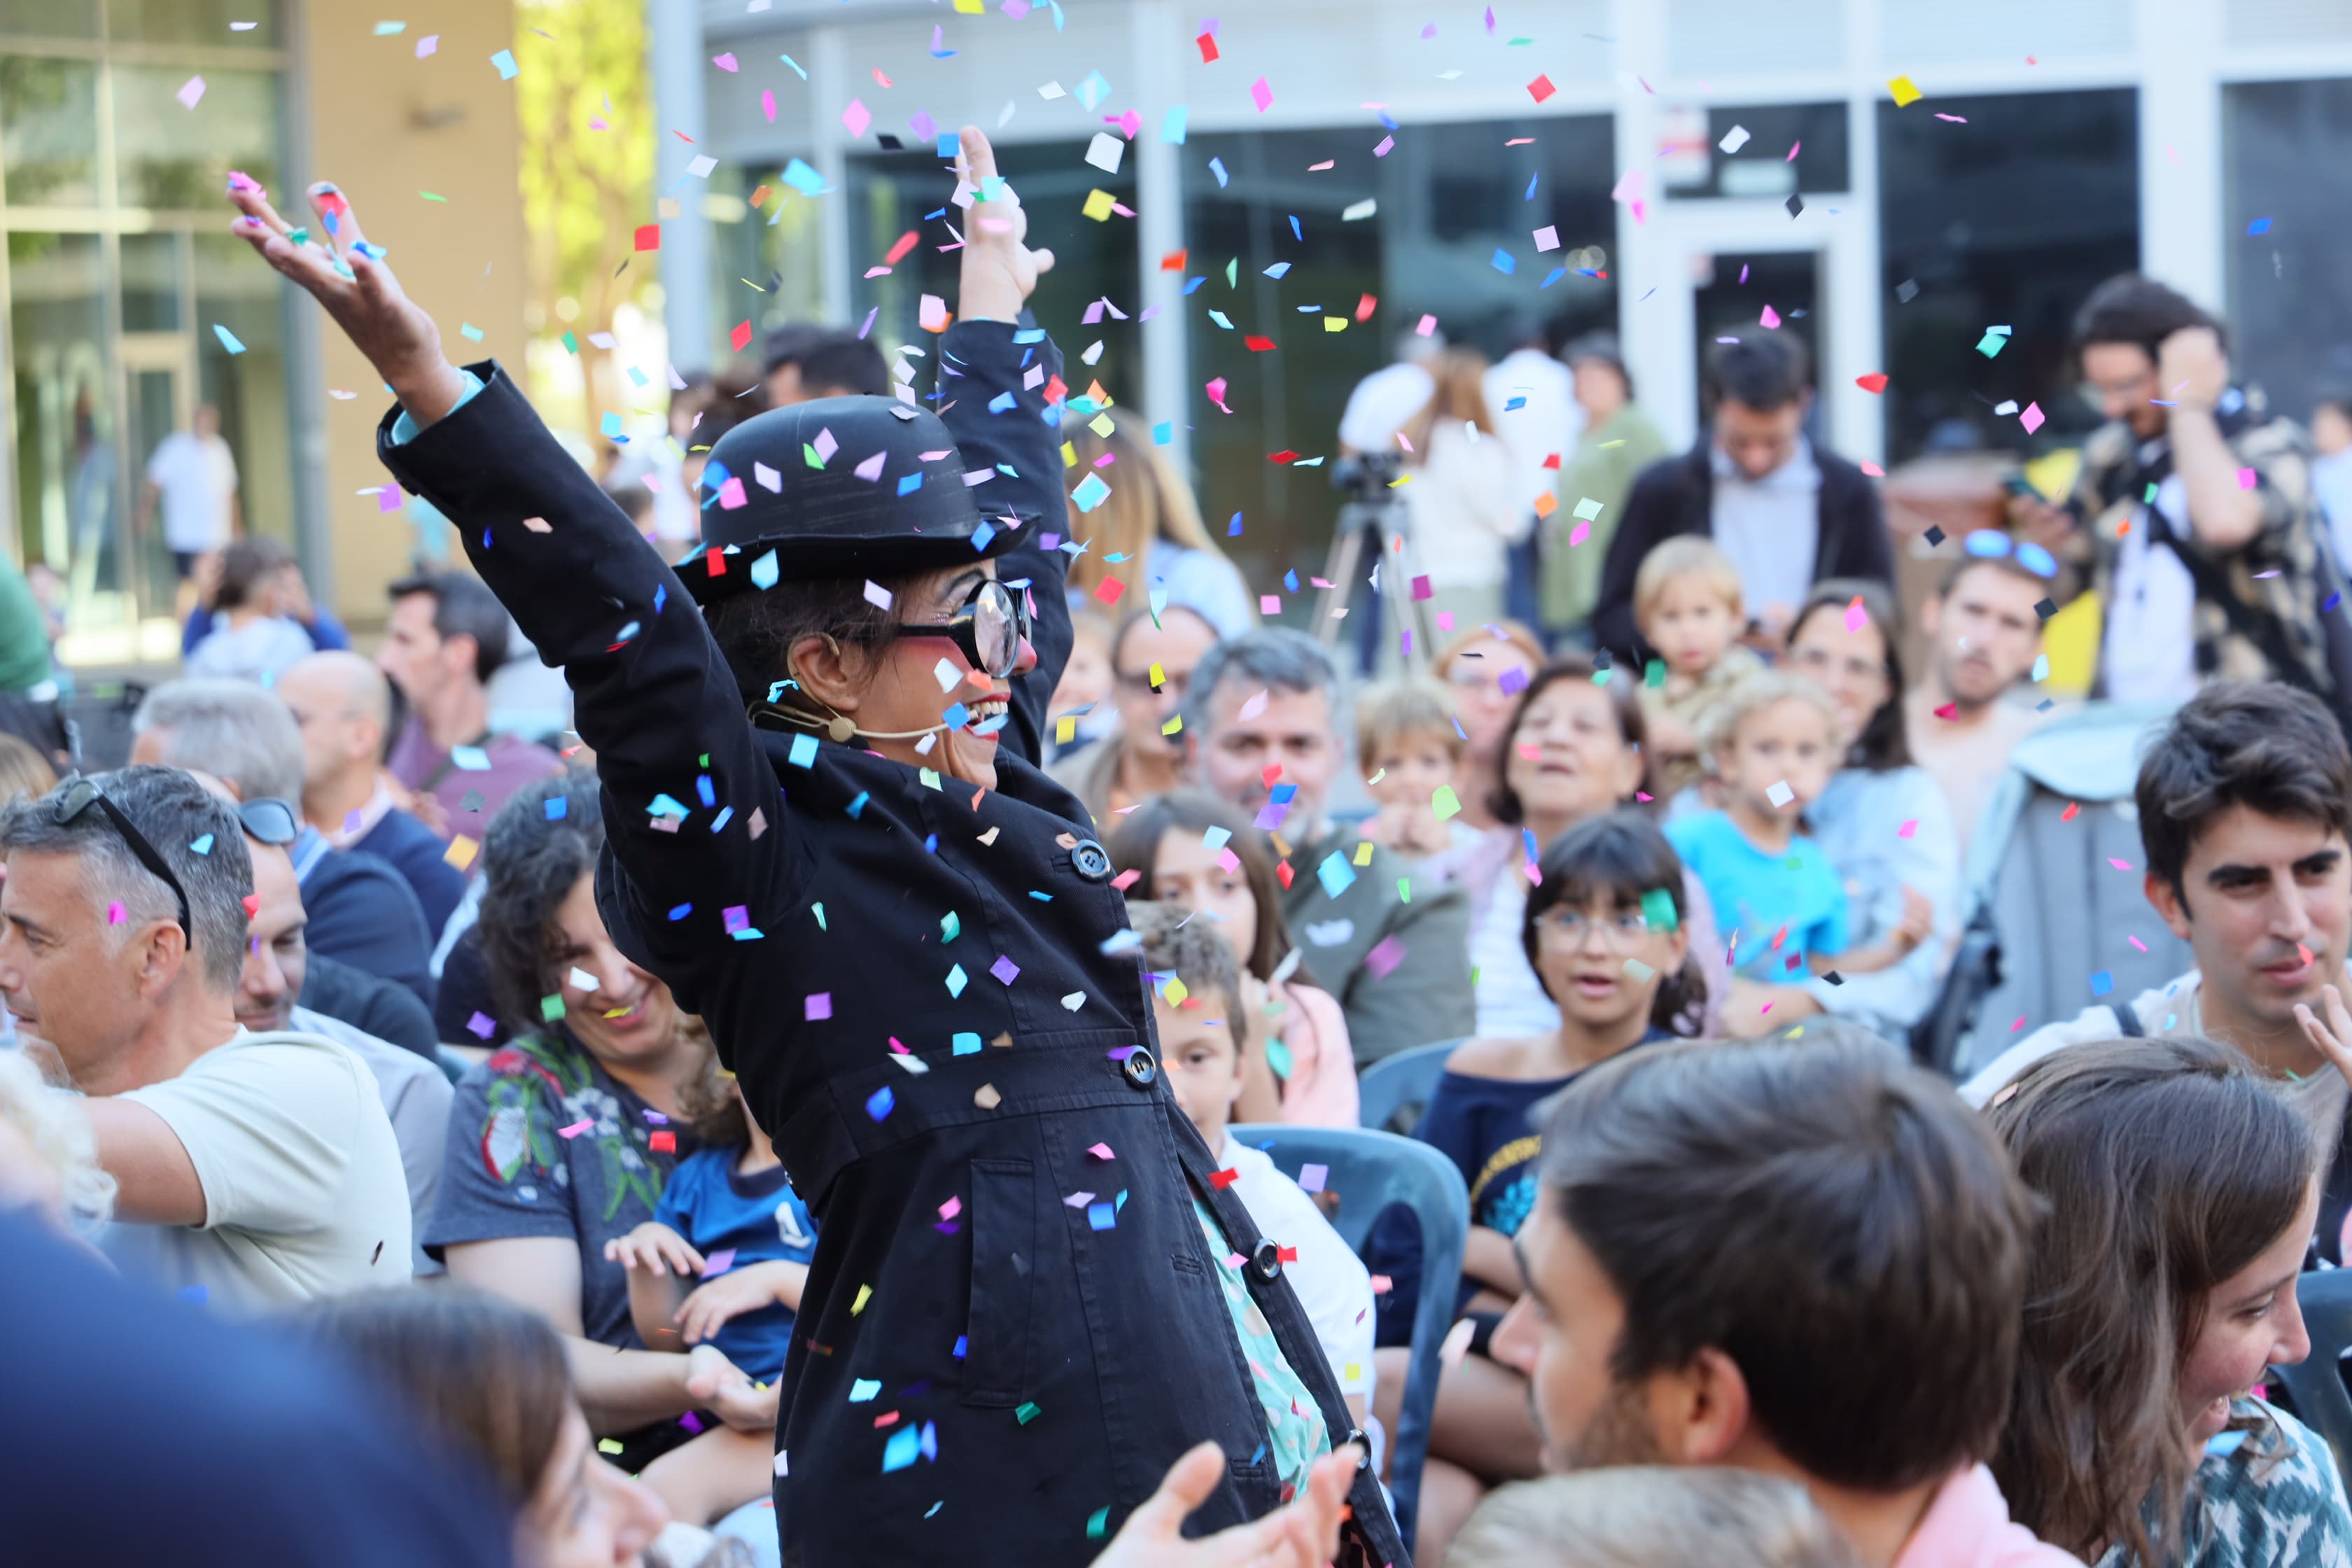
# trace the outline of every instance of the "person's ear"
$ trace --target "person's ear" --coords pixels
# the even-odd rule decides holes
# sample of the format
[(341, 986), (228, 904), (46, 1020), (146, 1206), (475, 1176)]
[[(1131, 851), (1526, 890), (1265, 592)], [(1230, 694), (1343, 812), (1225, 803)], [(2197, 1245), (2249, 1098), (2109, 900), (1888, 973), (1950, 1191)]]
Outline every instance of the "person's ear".
[(474, 670), (477, 667), (478, 658), (478, 641), (469, 634), (459, 633), (442, 638), (439, 650), (440, 659), (452, 674)]
[(1643, 752), (1629, 743), (1621, 748), (1620, 759), (1621, 770), (1618, 788), (1615, 792), (1615, 799), (1622, 801), (1630, 799), (1643, 783), (1644, 761)]
[(2145, 897), (2168, 929), (2178, 937), (2185, 941), (2190, 940), (2191, 922), (2184, 898), (2172, 881), (2150, 869), (2144, 874), (2143, 889)]
[(872, 661), (860, 650), (847, 647), (830, 635), (812, 635), (797, 640), (787, 653), (791, 677), (811, 698), (835, 712), (848, 716), (857, 711), (871, 674)]
[(190, 956), (186, 935), (173, 919), (163, 918), (150, 922), (148, 928), (125, 946), (127, 958), (134, 966), (134, 982), (142, 998), (152, 999), (186, 969)]
[(1675, 927), (1667, 936), (1669, 958), (1663, 970), (1669, 977), (1680, 972), (1687, 957), (1689, 942), (1687, 923), (1678, 921)]
[(1646, 1393), (1654, 1436), (1670, 1462), (1681, 1465), (1721, 1464), (1749, 1435), (1751, 1408), (1745, 1379), (1737, 1363), (1717, 1347), (1702, 1347), (1685, 1367), (1653, 1374)]
[(1941, 595), (1930, 595), (1921, 605), (1919, 612), (1919, 626), (1923, 634), (1931, 639), (1939, 632), (1943, 601)]

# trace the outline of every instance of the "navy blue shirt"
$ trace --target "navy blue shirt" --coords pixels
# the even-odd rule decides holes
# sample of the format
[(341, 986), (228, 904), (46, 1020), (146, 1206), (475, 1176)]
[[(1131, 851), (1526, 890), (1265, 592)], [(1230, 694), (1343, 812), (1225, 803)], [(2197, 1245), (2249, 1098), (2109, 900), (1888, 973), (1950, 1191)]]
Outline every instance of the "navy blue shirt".
[(408, 883), (420, 905), (429, 937), (436, 942), (466, 891), (467, 877), (445, 858), (449, 846), (412, 815), (394, 807), (350, 847), (354, 850), (377, 857), (392, 866)]
[(429, 1006), (435, 994), (430, 965), (432, 944), (415, 893), (396, 869), (372, 854), (331, 849), (313, 828), (306, 826), (293, 847), (296, 869), (308, 920), (306, 935), (309, 947), (371, 974), (403, 984)]
[[(741, 1147), (708, 1148), (679, 1161), (662, 1192), (654, 1218), (678, 1232), (714, 1268), (713, 1256), (731, 1254), (727, 1266), (739, 1269), (756, 1263), (782, 1260), (805, 1265), (814, 1258), (816, 1236), (806, 1207), (791, 1187), (782, 1165), (747, 1176), (735, 1170)], [(730, 1319), (711, 1341), (731, 1362), (759, 1382), (770, 1381), (782, 1374), (795, 1313), (779, 1303)]]

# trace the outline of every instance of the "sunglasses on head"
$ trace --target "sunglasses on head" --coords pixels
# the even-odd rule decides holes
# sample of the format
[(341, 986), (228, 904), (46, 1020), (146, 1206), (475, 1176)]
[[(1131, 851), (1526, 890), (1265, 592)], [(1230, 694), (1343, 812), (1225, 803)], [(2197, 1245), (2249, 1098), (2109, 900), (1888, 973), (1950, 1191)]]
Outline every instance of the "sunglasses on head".
[(992, 578), (982, 581), (945, 624), (899, 624), (891, 628), (894, 637), (941, 637), (954, 641), (974, 669), (995, 679), (1010, 677), (1018, 662), (1022, 645), (1030, 634), (1030, 621), (1025, 604), (1009, 586)]
[(299, 816), (289, 803), (278, 797), (257, 797), (238, 804), (236, 810), (241, 824), (247, 836), (263, 844), (280, 847), (291, 846), (299, 834)]
[(174, 893), (178, 905), (177, 921), (192, 950), (193, 941), (190, 904), (184, 888), (163, 858), (119, 805), (110, 800), (93, 779), (77, 775), (59, 785), (51, 806), (52, 822), (61, 826), (76, 822), (94, 806), (100, 809), (146, 869), (164, 882)]
[(2057, 562), (2044, 547), (2032, 542), (2012, 540), (2008, 534), (1994, 530), (1978, 530), (1968, 534), (1964, 542), (1966, 554), (1978, 559), (2011, 559), (2030, 573), (2045, 580), (2054, 579), (2058, 570)]

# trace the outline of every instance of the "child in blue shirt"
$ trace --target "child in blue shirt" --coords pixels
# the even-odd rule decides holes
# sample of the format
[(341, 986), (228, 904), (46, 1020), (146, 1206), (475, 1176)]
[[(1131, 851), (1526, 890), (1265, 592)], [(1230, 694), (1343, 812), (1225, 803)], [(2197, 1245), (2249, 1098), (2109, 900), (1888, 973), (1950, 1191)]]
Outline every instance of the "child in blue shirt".
[(1727, 942), (1734, 976), (1772, 985), (1831, 972), (1866, 973), (1899, 963), (1926, 936), (1926, 927), (1907, 918), (1883, 942), (1850, 950), (1848, 897), (1824, 850), (1800, 831), (1803, 812), (1822, 793), (1837, 766), (1838, 716), (1830, 698), (1811, 681), (1779, 672), (1761, 672), (1741, 680), (1700, 721), (1700, 739), (1723, 808), (1688, 813), (1668, 823), (1665, 832), (1675, 849), (1704, 886)]

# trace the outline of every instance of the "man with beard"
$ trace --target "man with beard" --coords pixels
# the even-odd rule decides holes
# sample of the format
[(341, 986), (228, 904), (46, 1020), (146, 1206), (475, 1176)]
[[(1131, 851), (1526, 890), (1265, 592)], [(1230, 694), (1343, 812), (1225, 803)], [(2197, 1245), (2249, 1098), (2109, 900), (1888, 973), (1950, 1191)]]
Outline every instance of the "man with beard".
[(1536, 1211), (1513, 1240), (1527, 1287), (1493, 1337), (1494, 1356), (1526, 1373), (1548, 1468), (1571, 1470), (1640, 1464), (1727, 1466), (1780, 1476), (1801, 1483), (1871, 1568), (2054, 1568), (2075, 1561), (2014, 1525), (1985, 1461), (1999, 1439), (2021, 1331), (2031, 1200), (1997, 1141), (1942, 1082), (1868, 1040), (1652, 1046), (1591, 1070), (1548, 1105)]
[(2032, 668), (2042, 648), (2039, 604), (2048, 597), (2056, 563), (2047, 552), (2031, 542), (2015, 544), (2005, 534), (1981, 530), (1966, 540), (1966, 552), (1950, 567), (1937, 595), (1922, 605), (1920, 626), (1930, 640), (1930, 653), (1919, 682), (1905, 698), (1904, 715), (1912, 756), (1942, 787), (1951, 805), (1964, 861), (1970, 835), (2017, 742), (2038, 724), (2038, 711), (2002, 699)]

